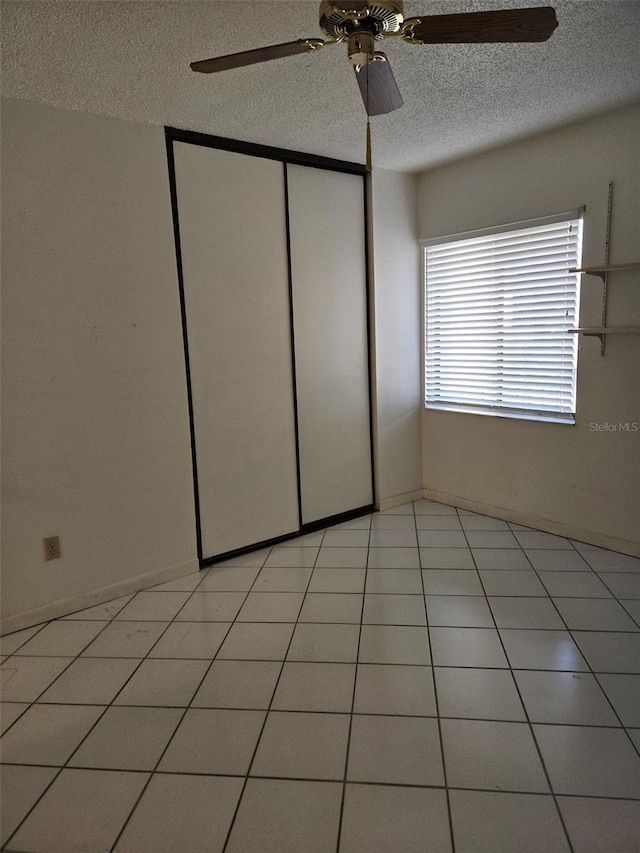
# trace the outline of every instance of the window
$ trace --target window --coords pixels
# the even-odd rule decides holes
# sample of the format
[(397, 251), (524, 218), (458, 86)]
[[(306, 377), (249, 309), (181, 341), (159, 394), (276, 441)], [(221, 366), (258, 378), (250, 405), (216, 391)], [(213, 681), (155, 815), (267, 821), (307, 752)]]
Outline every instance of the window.
[(426, 295), (425, 354), (426, 407), (528, 419), (575, 422), (575, 397), (578, 336), (567, 331), (577, 325), (579, 288), (577, 274), (568, 270), (580, 266), (582, 211), (424, 242)]

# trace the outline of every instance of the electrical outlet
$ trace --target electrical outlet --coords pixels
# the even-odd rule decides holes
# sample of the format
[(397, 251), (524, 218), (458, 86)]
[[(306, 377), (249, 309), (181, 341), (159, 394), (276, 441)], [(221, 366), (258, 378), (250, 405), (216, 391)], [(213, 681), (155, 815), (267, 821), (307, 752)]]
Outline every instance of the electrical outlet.
[(44, 556), (45, 561), (54, 560), (61, 557), (60, 540), (58, 536), (54, 536), (50, 537), (43, 538)]

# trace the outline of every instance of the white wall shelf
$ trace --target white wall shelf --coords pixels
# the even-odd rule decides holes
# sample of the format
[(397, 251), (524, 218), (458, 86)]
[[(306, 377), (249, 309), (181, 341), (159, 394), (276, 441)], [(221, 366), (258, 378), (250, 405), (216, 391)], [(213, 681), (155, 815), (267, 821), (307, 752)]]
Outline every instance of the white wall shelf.
[(610, 272), (638, 268), (640, 268), (640, 262), (633, 262), (629, 263), (607, 265), (569, 269), (569, 273), (581, 273), (600, 277), (604, 283), (606, 274)]
[(606, 335), (611, 333), (626, 334), (640, 333), (640, 328), (632, 327), (608, 327), (607, 320), (608, 273), (629, 269), (640, 268), (640, 262), (630, 262), (615, 264), (609, 264), (610, 237), (612, 214), (613, 190), (613, 182), (609, 182), (608, 193), (605, 248), (605, 261), (603, 265), (569, 269), (569, 272), (597, 276), (602, 280), (602, 300), (601, 327), (579, 327), (575, 329), (570, 329), (569, 332), (600, 338), (600, 355), (605, 356), (605, 345)]

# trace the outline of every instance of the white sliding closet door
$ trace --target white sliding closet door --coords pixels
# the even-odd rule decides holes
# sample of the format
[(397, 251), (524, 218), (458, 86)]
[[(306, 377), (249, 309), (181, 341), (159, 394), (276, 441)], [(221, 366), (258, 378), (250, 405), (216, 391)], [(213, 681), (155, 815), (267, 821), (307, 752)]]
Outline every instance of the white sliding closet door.
[(299, 519), (284, 182), (283, 163), (174, 141), (174, 151), (194, 429), (202, 555), (204, 559), (299, 530)]
[(372, 504), (372, 485), (367, 326), (364, 202), (363, 177), (304, 166), (291, 165), (287, 167), (290, 228), (296, 372), (303, 524)]

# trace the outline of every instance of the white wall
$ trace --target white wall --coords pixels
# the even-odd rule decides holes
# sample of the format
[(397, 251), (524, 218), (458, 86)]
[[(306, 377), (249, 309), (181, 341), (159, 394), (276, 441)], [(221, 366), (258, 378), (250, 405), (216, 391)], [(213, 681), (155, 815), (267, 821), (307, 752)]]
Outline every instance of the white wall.
[[(182, 335), (163, 129), (19, 100), (4, 100), (2, 122), (2, 376), (3, 632), (25, 626), (197, 569), (193, 489)], [(416, 180), (411, 176), (377, 170), (374, 178), (373, 212), (377, 357), (374, 372), (378, 401), (376, 422), (378, 495), (384, 507), (421, 495), (420, 382), (420, 302), (416, 223)], [(63, 558), (50, 563), (43, 560), (42, 537), (60, 535)]]
[[(605, 357), (601, 357), (598, 338), (580, 338), (576, 425), (550, 424), (429, 410), (423, 412), (423, 450), (424, 484), (429, 496), (631, 553), (640, 554), (640, 432), (594, 431), (590, 424), (640, 423), (640, 336), (608, 336)], [(556, 213), (586, 205), (583, 256), (584, 266), (600, 264), (604, 261), (608, 182), (614, 182), (610, 262), (640, 261), (640, 110), (636, 105), (423, 174), (419, 183), (420, 238), (431, 238)], [(609, 326), (640, 326), (640, 277), (637, 270), (609, 274)], [(599, 326), (602, 286), (598, 278), (582, 276), (581, 325)]]
[[(19, 101), (3, 102), (2, 260), (3, 288), (2, 324), (3, 628), (16, 627), (69, 610), (69, 600), (90, 602), (140, 585), (142, 575), (175, 576), (197, 568), (193, 493), (185, 377), (175, 259), (163, 129)], [(63, 558), (54, 562), (43, 562), (42, 536), (60, 535)]]
[(373, 170), (372, 181), (374, 302), (375, 306), (375, 368), (377, 415), (376, 424), (378, 498), (382, 509), (422, 496), (422, 472), (420, 422), (421, 398), (420, 380), (421, 324), (421, 302), (418, 247), (417, 242), (417, 180), (415, 176), (384, 170)]

